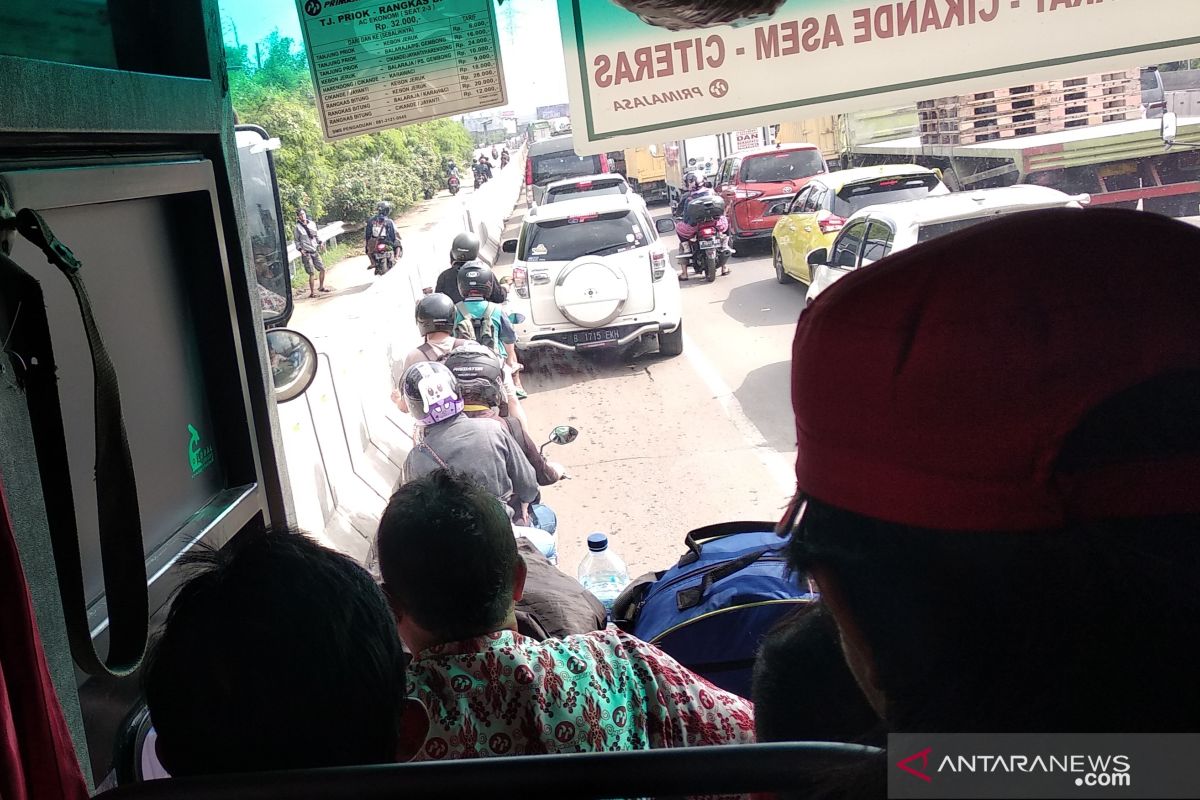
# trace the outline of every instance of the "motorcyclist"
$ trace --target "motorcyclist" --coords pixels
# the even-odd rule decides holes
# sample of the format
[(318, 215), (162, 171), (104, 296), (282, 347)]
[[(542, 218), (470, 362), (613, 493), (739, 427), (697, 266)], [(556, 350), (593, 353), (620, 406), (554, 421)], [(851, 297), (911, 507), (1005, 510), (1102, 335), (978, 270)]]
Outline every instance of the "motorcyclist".
[[(435, 286), (431, 291), (447, 295), (457, 304), (464, 299), (458, 288), (458, 271), (463, 264), (477, 259), (481, 244), (478, 236), (468, 230), (456, 235), (451, 244), (449, 260), (451, 265), (438, 275)], [(507, 300), (507, 290), (497, 281), (493, 281), (492, 292), (486, 299), (493, 303), (502, 304)]]
[(510, 161), (510, 155), (508, 150), (505, 148), (501, 150), (500, 157), (500, 164), (501, 168), (506, 167)]
[(401, 390), (411, 414), (419, 422), (414, 433), (414, 446), (403, 464), (401, 482), (406, 483), (441, 468), (453, 469), (466, 473), (502, 502), (511, 519), (522, 526), (528, 520), (528, 505), (538, 497), (538, 488), (533, 468), (507, 430), (490, 420), (471, 418), (463, 414), (464, 404), (457, 378), (444, 364), (437, 362), (417, 362), (405, 371), (401, 381)]
[[(675, 208), (676, 230), (680, 244), (680, 252), (691, 253), (691, 243), (697, 232), (698, 226), (687, 222), (687, 206), (697, 199), (716, 196), (715, 192), (708, 185), (702, 173), (697, 170), (691, 170), (684, 175), (684, 191)], [(728, 231), (728, 220), (723, 213), (716, 221), (716, 229), (723, 235)], [(681, 272), (680, 280), (688, 281), (688, 269), (685, 265)], [(721, 274), (726, 275), (730, 272), (727, 263), (722, 265)]]
[[(466, 263), (459, 268), (457, 280), (459, 292), (465, 300), (456, 304), (459, 335), (470, 335), (482, 344), (494, 350), (505, 363), (505, 386), (513, 413), (525, 420), (519, 401), (527, 395), (516, 377), (521, 369), (516, 356), (516, 333), (502, 308), (489, 299), (494, 291), (495, 279), (491, 269), (481, 261), (475, 260)], [(481, 341), (480, 336), (484, 339), (490, 337), (490, 341)]]
[(415, 322), (423, 338), (422, 344), (407, 350), (408, 345), (397, 342), (388, 345), (388, 356), (391, 367), (393, 388), (392, 401), (403, 411), (408, 412), (407, 402), (399, 388), (404, 372), (415, 363), (422, 361), (441, 361), (454, 349), (473, 342), (454, 336), (456, 310), (454, 301), (443, 294), (434, 293), (422, 297), (415, 307)]
[(399, 258), (402, 253), (402, 246), (391, 217), (392, 207), (388, 201), (380, 201), (377, 207), (377, 214), (367, 222), (365, 232), (365, 244), (366, 254), (370, 257), (369, 269), (375, 269), (376, 273), (381, 275), (389, 269), (391, 264), (382, 267), (376, 262), (390, 247), (392, 263)]
[[(509, 415), (502, 362), (492, 350), (476, 343), (468, 343), (452, 350), (443, 362), (458, 379), (466, 416), (492, 420), (509, 432), (533, 467), (539, 487), (552, 485), (566, 475), (565, 468), (546, 459), (518, 417)], [(529, 506), (529, 524), (553, 533), (554, 513), (542, 504), (540, 494)]]
[(491, 149), (491, 158), (496, 159), (499, 157), (497, 148), (494, 144)]

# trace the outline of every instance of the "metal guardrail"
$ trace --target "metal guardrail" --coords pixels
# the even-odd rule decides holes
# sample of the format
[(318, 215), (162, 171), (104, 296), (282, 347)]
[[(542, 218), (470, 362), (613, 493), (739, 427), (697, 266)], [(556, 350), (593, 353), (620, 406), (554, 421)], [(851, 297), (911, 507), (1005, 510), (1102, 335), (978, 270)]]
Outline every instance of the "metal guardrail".
[[(336, 237), (346, 232), (345, 223), (341, 221), (336, 221), (323, 226), (318, 229), (318, 239), (321, 244), (325, 244), (331, 240), (336, 240)], [(295, 261), (301, 256), (295, 244), (289, 244), (287, 249), (288, 263)]]

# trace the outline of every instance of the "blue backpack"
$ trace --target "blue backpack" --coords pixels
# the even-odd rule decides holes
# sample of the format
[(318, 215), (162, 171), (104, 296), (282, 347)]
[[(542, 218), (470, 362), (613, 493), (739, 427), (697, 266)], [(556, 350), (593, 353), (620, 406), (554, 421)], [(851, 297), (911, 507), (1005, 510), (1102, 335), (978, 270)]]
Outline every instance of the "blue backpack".
[(614, 604), (613, 619), (621, 627), (644, 641), (650, 642), (717, 686), (744, 697), (750, 697), (752, 668), (762, 639), (786, 614), (816, 599), (803, 576), (790, 574), (786, 561), (787, 540), (776, 535), (770, 522), (733, 522), (704, 527), (691, 532), (684, 540), (688, 550), (675, 566), (663, 572), (644, 575), (628, 587)]

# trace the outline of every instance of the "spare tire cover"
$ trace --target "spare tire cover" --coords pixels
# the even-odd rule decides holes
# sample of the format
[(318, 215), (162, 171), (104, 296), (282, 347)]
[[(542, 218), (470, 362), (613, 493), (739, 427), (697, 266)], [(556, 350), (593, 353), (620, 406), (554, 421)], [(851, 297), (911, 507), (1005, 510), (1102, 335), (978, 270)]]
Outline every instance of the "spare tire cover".
[(612, 266), (602, 259), (592, 256), (584, 256), (568, 264), (560, 273), (554, 291), (554, 296), (557, 307), (568, 320), (583, 327), (598, 327), (607, 324), (620, 313), (628, 297), (628, 284), (620, 268)]

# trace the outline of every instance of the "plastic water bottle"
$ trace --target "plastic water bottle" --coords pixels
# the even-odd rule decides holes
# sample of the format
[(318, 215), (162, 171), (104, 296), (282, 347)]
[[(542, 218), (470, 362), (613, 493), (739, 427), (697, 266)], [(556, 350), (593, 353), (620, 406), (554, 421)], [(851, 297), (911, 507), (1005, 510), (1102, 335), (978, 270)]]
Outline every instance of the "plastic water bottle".
[(582, 585), (599, 599), (611, 618), (613, 604), (630, 580), (626, 566), (621, 558), (609, 548), (608, 537), (603, 533), (591, 533), (587, 539), (589, 551), (580, 563), (578, 570), (578, 579)]

